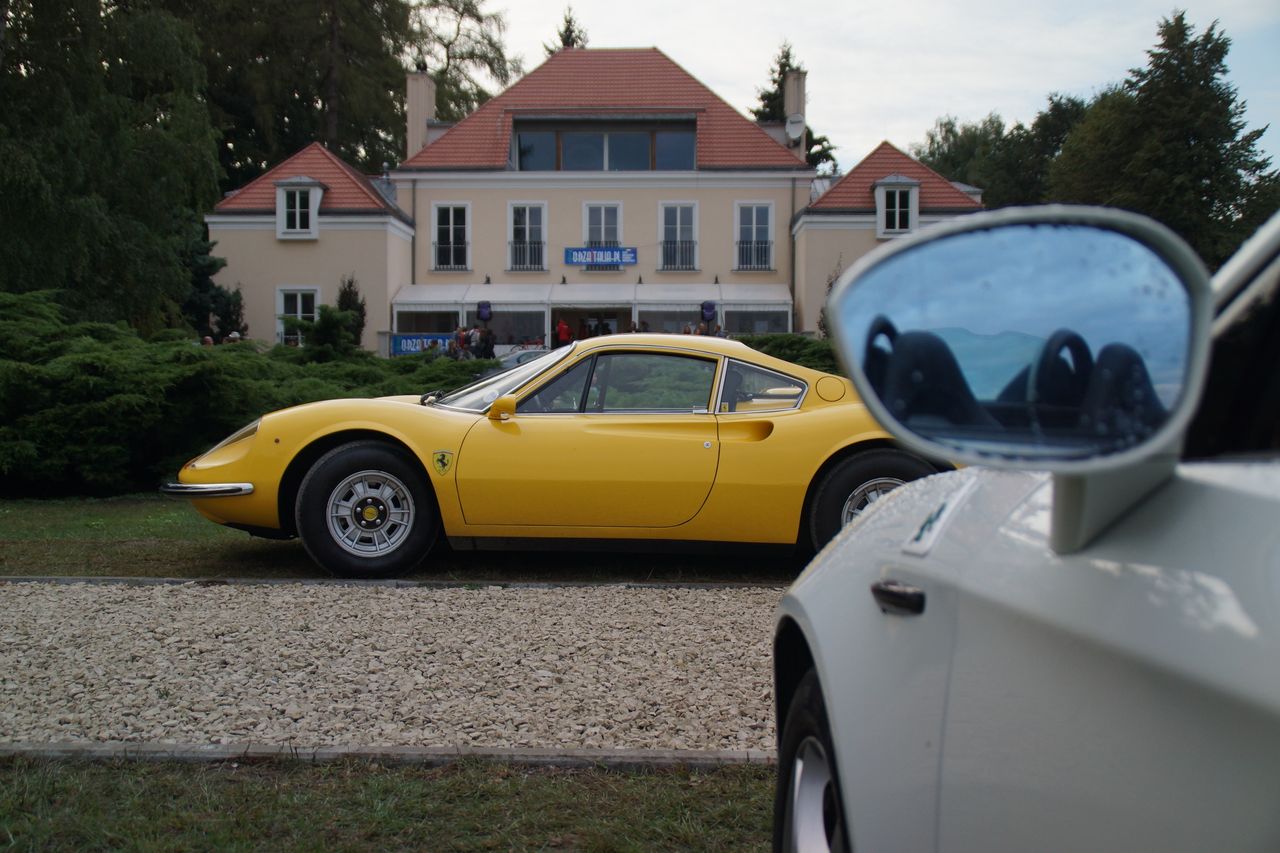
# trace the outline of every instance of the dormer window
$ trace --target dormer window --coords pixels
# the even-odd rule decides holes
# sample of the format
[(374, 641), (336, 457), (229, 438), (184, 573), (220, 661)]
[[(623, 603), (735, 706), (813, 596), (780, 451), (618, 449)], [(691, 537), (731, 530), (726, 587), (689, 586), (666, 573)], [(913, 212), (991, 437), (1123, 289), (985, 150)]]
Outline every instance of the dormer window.
[(276, 181), (276, 211), (278, 239), (317, 239), (319, 235), (317, 218), (322, 195), (326, 187), (316, 180), (303, 176)]
[(694, 122), (683, 117), (649, 122), (525, 120), (516, 123), (512, 136), (510, 167), (520, 171), (691, 171), (696, 167), (696, 134)]
[(892, 175), (874, 183), (877, 215), (877, 237), (884, 238), (906, 235), (912, 233), (918, 220), (919, 200), (919, 181), (900, 175)]

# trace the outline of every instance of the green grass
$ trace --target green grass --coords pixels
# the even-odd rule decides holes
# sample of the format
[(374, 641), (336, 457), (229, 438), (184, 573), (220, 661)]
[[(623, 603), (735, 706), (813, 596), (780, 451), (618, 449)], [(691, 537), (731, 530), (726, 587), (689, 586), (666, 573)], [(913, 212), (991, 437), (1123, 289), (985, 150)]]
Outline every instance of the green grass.
[[(0, 500), (0, 576), (30, 575), (204, 578), (216, 577), (277, 578), (322, 578), (328, 575), (311, 561), (299, 542), (257, 539), (203, 519), (184, 501), (138, 495), (106, 499)], [(622, 551), (603, 553), (505, 551), (455, 552), (440, 544), (409, 579), (489, 582), (516, 581), (555, 582), (569, 581), (632, 582), (657, 581), (790, 583), (805, 561), (765, 548), (725, 554), (647, 554)]]
[(144, 850), (255, 849), (323, 850), (416, 849), (439, 851), (528, 850), (646, 851), (651, 850), (744, 851), (769, 846), (774, 768), (758, 766), (729, 766), (712, 771), (664, 770), (625, 773), (602, 770), (533, 769), (466, 761), (440, 768), (390, 767), (357, 760), (319, 766), (287, 762), (194, 765), (178, 764), (61, 762), (14, 759), (0, 762), (0, 847), (18, 850), (140, 849)]

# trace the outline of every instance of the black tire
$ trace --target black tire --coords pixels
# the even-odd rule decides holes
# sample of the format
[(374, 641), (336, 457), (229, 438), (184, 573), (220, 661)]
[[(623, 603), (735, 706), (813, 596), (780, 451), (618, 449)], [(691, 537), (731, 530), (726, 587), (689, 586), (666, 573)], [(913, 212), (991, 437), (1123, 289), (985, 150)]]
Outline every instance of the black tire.
[(779, 751), (773, 827), (773, 848), (776, 853), (818, 850), (849, 851), (850, 841), (828, 719), (817, 673), (811, 667), (802, 678), (790, 703), (783, 728)]
[(357, 441), (330, 450), (311, 467), (301, 484), (295, 510), (296, 530), (311, 558), (337, 577), (382, 578), (400, 576), (415, 568), (429, 552), (439, 530), (439, 515), (434, 495), (420, 465), (406, 451), (379, 441)]
[(808, 516), (808, 545), (817, 552), (844, 527), (846, 504), (861, 493), (872, 502), (881, 494), (897, 486), (937, 472), (935, 467), (920, 457), (893, 448), (881, 448), (856, 453), (844, 458), (827, 471), (813, 491)]

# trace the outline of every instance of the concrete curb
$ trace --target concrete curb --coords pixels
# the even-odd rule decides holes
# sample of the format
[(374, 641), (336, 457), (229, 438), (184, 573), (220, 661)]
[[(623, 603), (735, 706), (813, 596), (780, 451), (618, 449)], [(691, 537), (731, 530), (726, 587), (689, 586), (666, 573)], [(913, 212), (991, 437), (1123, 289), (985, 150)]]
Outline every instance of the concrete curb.
[(464, 761), (566, 768), (603, 768), (622, 770), (677, 768), (709, 770), (728, 765), (774, 765), (777, 759), (772, 751), (752, 750), (732, 751), (609, 749), (557, 749), (442, 747), (304, 747), (247, 743), (233, 744), (175, 744), (108, 742), (75, 742), (67, 743), (0, 743), (0, 760), (22, 758), (45, 760), (174, 762), (187, 763), (294, 761), (304, 763), (329, 763), (351, 760), (374, 761), (385, 764), (436, 767)]
[(109, 586), (157, 586), (193, 584), (199, 586), (304, 586), (454, 589), (558, 589), (562, 588), (616, 586), (640, 589), (785, 589), (787, 584), (763, 582), (742, 582), (710, 583), (597, 581), (536, 582), (487, 581), (483, 580), (455, 581), (358, 580), (301, 578), (247, 578), (225, 577), (191, 578), (50, 576), (0, 576), (0, 586), (7, 584), (35, 584)]

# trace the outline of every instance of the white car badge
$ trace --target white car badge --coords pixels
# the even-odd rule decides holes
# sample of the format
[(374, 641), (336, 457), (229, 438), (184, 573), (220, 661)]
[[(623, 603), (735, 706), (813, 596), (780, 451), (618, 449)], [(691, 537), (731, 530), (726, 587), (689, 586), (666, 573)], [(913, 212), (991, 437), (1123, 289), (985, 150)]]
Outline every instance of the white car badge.
[(941, 502), (927, 515), (913, 535), (904, 543), (901, 550), (905, 554), (916, 556), (925, 556), (930, 552), (941, 535), (951, 517), (976, 485), (976, 480), (972, 477), (968, 477), (963, 484)]

